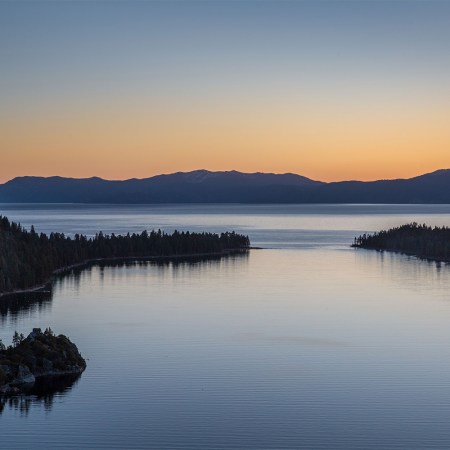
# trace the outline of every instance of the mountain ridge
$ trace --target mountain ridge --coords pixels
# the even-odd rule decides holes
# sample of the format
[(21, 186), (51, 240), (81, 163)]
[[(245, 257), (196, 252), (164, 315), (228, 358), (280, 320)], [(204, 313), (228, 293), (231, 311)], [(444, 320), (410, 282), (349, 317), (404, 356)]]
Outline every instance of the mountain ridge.
[(146, 178), (132, 178), (125, 180), (109, 180), (98, 177), (83, 178), (23, 176), (14, 178), (0, 185), (0, 203), (131, 203), (135, 204), (170, 203), (450, 203), (450, 169), (443, 169), (409, 178), (387, 179), (371, 181), (360, 181), (356, 180), (329, 182), (318, 181), (293, 173), (280, 174), (259, 172), (247, 173), (236, 171), (209, 171), (204, 168), (193, 171), (158, 175)]

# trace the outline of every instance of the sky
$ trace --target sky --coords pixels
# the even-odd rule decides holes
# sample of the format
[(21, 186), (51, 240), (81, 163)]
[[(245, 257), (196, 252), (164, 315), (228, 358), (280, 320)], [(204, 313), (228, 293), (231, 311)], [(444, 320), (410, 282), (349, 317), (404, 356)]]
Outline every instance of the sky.
[(79, 1), (18, 1), (0, 1), (0, 182), (24, 175), (85, 177), (98, 176), (109, 179), (145, 178), (156, 174), (199, 169), (281, 173), (292, 172), (325, 182), (349, 179), (366, 180), (409, 177), (450, 166), (450, 1), (336, 1)]

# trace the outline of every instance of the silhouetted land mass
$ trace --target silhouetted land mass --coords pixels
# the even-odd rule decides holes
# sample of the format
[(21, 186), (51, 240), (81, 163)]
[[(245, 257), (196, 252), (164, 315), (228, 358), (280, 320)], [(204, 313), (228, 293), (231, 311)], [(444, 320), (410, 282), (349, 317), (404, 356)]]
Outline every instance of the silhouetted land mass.
[(197, 170), (190, 172), (181, 172), (142, 179), (131, 179), (122, 181), (106, 180), (96, 177), (84, 179), (78, 179), (58, 177), (19, 177), (0, 185), (0, 203), (67, 203), (148, 204), (177, 203), (344, 203), (384, 203), (388, 204), (441, 203), (450, 203), (450, 170), (441, 170), (408, 179), (381, 180), (368, 182), (357, 181), (323, 182), (292, 173), (281, 174), (265, 173), (243, 173), (235, 171), (215, 172), (204, 170)]
[(18, 224), (11, 222), (5, 217), (0, 216), (0, 293), (5, 293), (23, 290), (42, 285), (48, 282), (53, 274), (93, 261), (104, 260), (137, 259), (149, 259), (153, 258), (221, 254), (232, 251), (242, 251), (249, 248), (250, 242), (248, 237), (234, 232), (228, 232), (220, 234), (206, 233), (175, 232), (167, 234), (159, 230), (150, 232), (145, 231), (140, 234), (114, 235), (105, 235), (101, 232), (90, 238), (77, 233), (73, 238), (65, 236), (63, 233), (37, 234), (32, 226), (29, 232)]
[(42, 332), (40, 328), (35, 328), (26, 338), (16, 332), (13, 338), (13, 344), (7, 348), (0, 340), (0, 394), (9, 394), (25, 393), (43, 385), (43, 379), (54, 380), (60, 377), (67, 377), (76, 378), (86, 369), (86, 363), (80, 354), (76, 346), (64, 335), (55, 336), (50, 328)]
[(411, 223), (402, 226), (383, 231), (377, 232), (373, 234), (364, 234), (355, 239), (352, 246), (360, 248), (400, 252), (422, 258), (443, 261), (450, 261), (450, 228), (446, 227), (431, 227), (424, 224)]

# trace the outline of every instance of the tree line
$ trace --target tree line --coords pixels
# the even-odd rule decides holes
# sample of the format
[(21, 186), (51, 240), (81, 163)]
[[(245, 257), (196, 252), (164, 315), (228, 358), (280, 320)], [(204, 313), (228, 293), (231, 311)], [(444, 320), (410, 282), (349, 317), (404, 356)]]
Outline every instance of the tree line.
[(209, 253), (219, 253), (229, 250), (245, 249), (249, 248), (250, 242), (248, 236), (241, 235), (234, 232), (227, 232), (219, 234), (205, 232), (197, 233), (174, 231), (171, 235), (160, 230), (122, 235), (97, 233), (93, 238), (78, 233), (72, 238), (62, 233), (38, 234), (32, 226), (29, 232), (18, 223), (10, 222), (5, 216), (0, 216), (0, 292), (10, 292), (16, 290), (21, 290), (43, 284), (48, 281), (55, 270), (95, 259), (124, 258), (146, 258), (167, 256), (194, 255)]
[[(16, 329), (12, 339), (12, 344), (7, 347), (5, 345), (2, 340), (1, 338), (0, 341), (0, 352), (8, 350), (13, 350), (11, 349), (16, 348), (25, 340), (25, 336), (21, 333), (19, 334)], [(55, 335), (51, 328), (47, 327), (43, 333), (43, 335), (47, 337)]]
[(373, 234), (364, 234), (356, 238), (352, 246), (357, 247), (371, 249), (396, 251), (410, 254), (425, 258), (443, 260), (450, 260), (450, 228), (445, 226), (441, 227), (433, 227), (415, 222), (386, 230), (380, 231)]

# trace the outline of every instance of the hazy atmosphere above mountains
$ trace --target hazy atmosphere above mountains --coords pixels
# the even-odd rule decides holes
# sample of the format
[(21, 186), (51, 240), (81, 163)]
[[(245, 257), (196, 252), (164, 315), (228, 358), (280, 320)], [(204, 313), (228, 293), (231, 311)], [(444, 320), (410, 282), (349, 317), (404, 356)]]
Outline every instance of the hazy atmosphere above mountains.
[(450, 59), (447, 54), (450, 40), (450, 1), (279, 1), (39, 2), (0, 2), (0, 56), (2, 63), (0, 117), (0, 182), (27, 175), (87, 178), (96, 175), (106, 179), (144, 178), (153, 175), (206, 168), (215, 171), (235, 169), (244, 172), (301, 173), (310, 178), (325, 181), (407, 178), (450, 166)]

